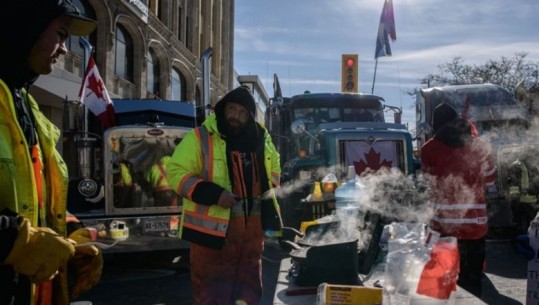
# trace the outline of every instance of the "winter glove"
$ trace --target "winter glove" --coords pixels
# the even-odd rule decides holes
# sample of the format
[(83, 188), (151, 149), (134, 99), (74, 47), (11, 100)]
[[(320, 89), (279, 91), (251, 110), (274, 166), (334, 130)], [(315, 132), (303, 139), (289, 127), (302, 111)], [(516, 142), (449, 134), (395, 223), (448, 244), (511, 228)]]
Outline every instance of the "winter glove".
[(75, 249), (72, 243), (49, 228), (39, 227), (32, 227), (29, 220), (25, 218), (21, 218), (18, 234), (12, 249), (5, 261), (5, 263), (10, 265), (14, 268), (15, 272), (28, 276), (33, 283), (40, 283), (52, 279), (67, 262), (70, 257), (75, 253)]
[[(93, 245), (82, 245), (75, 247), (75, 256), (69, 260), (68, 265), (69, 274), (73, 276), (74, 282), (70, 292), (70, 297), (74, 299), (91, 288), (98, 283), (101, 278), (103, 265), (103, 260), (101, 250)], [(75, 231), (68, 236), (69, 238), (79, 244), (87, 243), (92, 241), (91, 234), (87, 228), (82, 228)]]

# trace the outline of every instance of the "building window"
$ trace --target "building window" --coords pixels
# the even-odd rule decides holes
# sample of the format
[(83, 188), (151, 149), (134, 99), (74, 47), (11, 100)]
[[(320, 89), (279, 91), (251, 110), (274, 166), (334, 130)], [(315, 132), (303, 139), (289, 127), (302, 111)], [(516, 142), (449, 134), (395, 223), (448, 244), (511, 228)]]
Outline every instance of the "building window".
[[(164, 17), (163, 15), (163, 11), (167, 9), (162, 6), (158, 6), (157, 11), (157, 17), (161, 22), (165, 23)], [(160, 4), (164, 4), (162, 1)]]
[[(90, 55), (85, 53), (85, 51), (82, 45), (81, 47), (80, 41), (81, 37), (72, 35), (71, 34), (65, 42), (67, 48), (71, 53), (76, 54), (82, 61), (85, 55)], [(96, 19), (95, 13), (91, 7), (86, 6), (79, 0), (72, 0), (73, 3), (78, 9), (81, 13), (93, 19)], [(90, 37), (86, 36), (84, 38), (95, 48), (96, 34), (97, 31), (94, 31)], [(81, 72), (81, 78), (83, 72), (86, 68), (85, 63), (83, 68), (78, 70)]]
[(181, 101), (185, 101), (187, 100), (186, 95), (186, 82), (185, 78), (180, 72), (173, 68), (172, 70), (171, 77), (172, 100)]
[(159, 5), (158, 0), (149, 0), (148, 4), (149, 8), (149, 9), (153, 14), (157, 16), (158, 15)]
[(154, 51), (150, 48), (147, 55), (147, 92), (155, 96), (159, 97), (160, 81), (160, 68), (159, 63)]
[(131, 82), (133, 82), (133, 43), (131, 38), (126, 31), (122, 26), (118, 24), (116, 28), (115, 56), (115, 74), (118, 76)]
[(183, 14), (183, 10), (181, 6), (179, 6), (178, 9), (178, 16), (177, 21), (178, 25), (177, 32), (177, 37), (179, 41), (182, 41), (182, 26)]
[(187, 48), (191, 51), (193, 51), (193, 42), (191, 32), (191, 23), (190, 25), (191, 20), (190, 20), (189, 16), (186, 16), (185, 31), (185, 44)]

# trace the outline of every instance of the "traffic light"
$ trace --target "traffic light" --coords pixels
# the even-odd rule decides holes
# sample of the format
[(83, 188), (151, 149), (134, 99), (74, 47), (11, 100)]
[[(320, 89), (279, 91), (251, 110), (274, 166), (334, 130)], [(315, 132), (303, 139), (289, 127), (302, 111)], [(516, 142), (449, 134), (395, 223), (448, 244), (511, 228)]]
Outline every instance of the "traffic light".
[(358, 88), (358, 54), (343, 54), (341, 62), (342, 69), (341, 90), (343, 92), (352, 92), (356, 93), (359, 91)]

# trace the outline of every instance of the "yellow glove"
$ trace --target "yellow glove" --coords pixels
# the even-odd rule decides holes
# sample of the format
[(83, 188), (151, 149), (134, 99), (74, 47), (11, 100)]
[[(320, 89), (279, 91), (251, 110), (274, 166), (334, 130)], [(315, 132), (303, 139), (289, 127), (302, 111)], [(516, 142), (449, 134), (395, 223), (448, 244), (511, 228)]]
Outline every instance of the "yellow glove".
[[(76, 251), (74, 257), (70, 259), (68, 264), (69, 272), (74, 278), (74, 283), (70, 292), (70, 297), (74, 299), (91, 288), (98, 283), (101, 278), (103, 265), (103, 260), (101, 250), (93, 245), (89, 245), (85, 246), (79, 246), (75, 248)], [(69, 235), (69, 238), (79, 244), (90, 242), (92, 241), (90, 233), (87, 228), (82, 228), (75, 231)]]
[(40, 283), (53, 278), (75, 252), (73, 244), (69, 241), (49, 228), (39, 227), (32, 227), (28, 219), (23, 218), (19, 226), (19, 231), (12, 249), (5, 261), (5, 263), (13, 266), (14, 270), (18, 273), (28, 276), (31, 281), (35, 283)]

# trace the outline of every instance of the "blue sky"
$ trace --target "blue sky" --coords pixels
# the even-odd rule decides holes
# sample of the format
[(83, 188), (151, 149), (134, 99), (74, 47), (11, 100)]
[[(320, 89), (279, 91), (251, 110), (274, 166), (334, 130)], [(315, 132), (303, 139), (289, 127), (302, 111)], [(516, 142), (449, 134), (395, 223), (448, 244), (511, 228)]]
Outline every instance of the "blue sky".
[[(308, 90), (312, 92), (340, 92), (341, 54), (359, 54), (359, 87), (362, 92), (371, 93), (375, 66), (374, 56), (376, 37), (384, 0), (235, 0), (234, 66), (239, 75), (259, 75), (270, 97), (273, 95), (273, 73), (278, 75), (284, 96), (292, 96)], [(503, 56), (512, 58), (516, 52), (527, 52), (529, 61), (539, 62), (539, 0), (393, 0), (396, 27), (397, 41), (391, 44), (393, 57), (379, 57), (373, 93), (384, 97), (386, 104), (404, 108), (403, 122), (408, 123), (411, 130), (415, 128), (414, 98), (404, 93), (420, 86), (419, 80), (428, 74), (438, 72), (438, 65), (449, 62), (458, 55), (465, 64), (482, 64), (490, 59), (497, 60)]]

